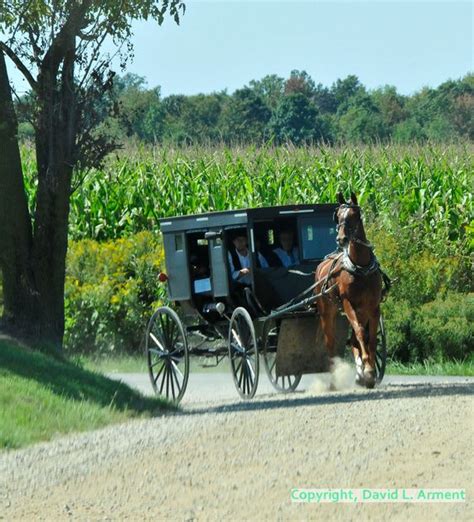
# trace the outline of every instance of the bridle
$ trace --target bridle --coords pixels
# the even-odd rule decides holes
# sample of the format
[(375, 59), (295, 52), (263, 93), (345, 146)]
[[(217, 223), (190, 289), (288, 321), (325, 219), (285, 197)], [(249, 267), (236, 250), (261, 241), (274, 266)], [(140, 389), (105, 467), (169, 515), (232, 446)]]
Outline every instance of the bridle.
[[(343, 203), (335, 210), (333, 215), (333, 219), (336, 224), (336, 230), (338, 231), (341, 226), (344, 226), (344, 228), (348, 242), (354, 242), (362, 245), (372, 250), (373, 250), (373, 246), (369, 243), (362, 240), (357, 237), (357, 234), (359, 230), (359, 225), (361, 222), (361, 217), (355, 227), (350, 226), (347, 220), (347, 215), (350, 209), (358, 209), (361, 213), (361, 206), (350, 203)], [(338, 214), (340, 210), (344, 210), (344, 214), (342, 215), (341, 222), (338, 218)]]

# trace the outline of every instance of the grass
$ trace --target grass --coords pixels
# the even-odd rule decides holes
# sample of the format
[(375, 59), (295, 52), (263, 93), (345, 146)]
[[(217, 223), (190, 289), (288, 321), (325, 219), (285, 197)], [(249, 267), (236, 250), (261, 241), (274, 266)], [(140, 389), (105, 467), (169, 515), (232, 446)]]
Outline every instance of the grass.
[(0, 339), (0, 450), (18, 448), (40, 441), (50, 440), (58, 435), (95, 429), (114, 423), (123, 422), (135, 417), (149, 417), (163, 412), (173, 407), (162, 399), (144, 397), (124, 384), (109, 379), (99, 373), (86, 369), (72, 362), (57, 360), (45, 355), (15, 345), (10, 341)]
[(415, 363), (403, 364), (399, 362), (389, 362), (387, 368), (387, 374), (396, 375), (429, 375), (452, 376), (474, 376), (474, 358), (464, 361), (449, 361), (439, 362), (428, 360), (421, 363)]
[[(413, 363), (405, 364), (394, 361), (388, 361), (386, 373), (393, 375), (409, 375), (474, 376), (474, 358), (464, 361), (453, 361), (437, 362), (429, 360), (422, 363)], [(145, 357), (129, 356), (119, 356), (115, 357), (93, 358), (90, 357), (81, 359), (81, 363), (87, 368), (94, 371), (105, 373), (147, 373), (147, 369)], [(230, 371), (227, 359), (223, 360), (219, 366), (211, 368), (204, 368), (200, 365), (205, 361), (192, 358), (190, 372), (226, 372)], [(264, 372), (263, 366), (260, 371)]]
[[(123, 355), (109, 357), (82, 356), (74, 360), (88, 370), (103, 373), (147, 373), (148, 369), (145, 355), (141, 356)], [(209, 372), (224, 372), (231, 371), (227, 359), (225, 359), (217, 366), (207, 367), (202, 365), (207, 365), (214, 364), (215, 359), (211, 358), (208, 359), (192, 357), (190, 360), (190, 372), (194, 373)]]

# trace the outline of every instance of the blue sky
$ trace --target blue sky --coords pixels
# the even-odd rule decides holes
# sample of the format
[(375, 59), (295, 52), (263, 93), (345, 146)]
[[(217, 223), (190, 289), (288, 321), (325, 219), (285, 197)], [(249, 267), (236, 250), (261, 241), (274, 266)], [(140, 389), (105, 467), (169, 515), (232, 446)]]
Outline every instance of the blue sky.
[[(436, 86), (447, 79), (460, 77), (473, 69), (473, 6), (472, 2), (408, 1), (342, 1), (322, 2), (314, 0), (300, 1), (225, 1), (210, 1), (190, 0), (179, 28), (169, 19), (160, 27), (151, 21), (134, 25), (135, 58), (126, 70), (146, 77), (149, 86), (161, 85), (163, 95), (205, 93), (227, 89), (231, 92), (253, 80), (274, 73), (287, 78), (292, 69), (304, 69), (319, 83), (326, 85), (349, 74), (356, 74), (369, 89), (386, 84), (395, 85), (401, 93), (409, 94), (425, 86)], [(16, 74), (13, 78), (18, 86)]]

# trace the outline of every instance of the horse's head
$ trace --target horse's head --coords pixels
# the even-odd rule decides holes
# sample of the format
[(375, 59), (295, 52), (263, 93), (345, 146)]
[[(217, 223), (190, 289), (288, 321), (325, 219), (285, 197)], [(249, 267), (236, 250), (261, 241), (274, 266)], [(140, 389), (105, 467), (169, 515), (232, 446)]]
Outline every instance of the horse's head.
[(346, 202), (341, 192), (338, 192), (338, 199), (339, 205), (334, 214), (334, 220), (337, 225), (337, 238), (336, 238), (338, 245), (345, 248), (352, 239), (359, 238), (364, 234), (363, 229), (361, 213), (361, 210), (358, 204), (356, 196), (352, 191), (351, 194), (350, 200)]

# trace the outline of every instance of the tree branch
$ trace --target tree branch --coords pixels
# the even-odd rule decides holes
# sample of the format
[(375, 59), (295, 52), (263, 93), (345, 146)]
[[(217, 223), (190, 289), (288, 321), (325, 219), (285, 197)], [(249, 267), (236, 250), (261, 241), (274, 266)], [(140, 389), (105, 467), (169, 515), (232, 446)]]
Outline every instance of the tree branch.
[(41, 62), (41, 58), (40, 56), (41, 52), (41, 48), (38, 46), (37, 41), (38, 43), (38, 38), (35, 39), (35, 36), (32, 28), (29, 26), (27, 31), (28, 33), (29, 39), (32, 49), (36, 63), (39, 66)]
[(30, 85), (35, 92), (37, 89), (37, 83), (28, 69), (25, 65), (10, 47), (7, 46), (4, 42), (0, 42), (0, 48), (10, 59), (20, 71), (26, 79)]
[(42, 73), (49, 69), (52, 74), (56, 74), (57, 70), (66, 50), (65, 41), (69, 39), (72, 36), (77, 36), (78, 31), (81, 31), (84, 27), (85, 22), (84, 18), (93, 0), (85, 0), (82, 4), (76, 5), (71, 11), (67, 19), (59, 32), (54, 38), (47, 52), (43, 59), (40, 69)]

